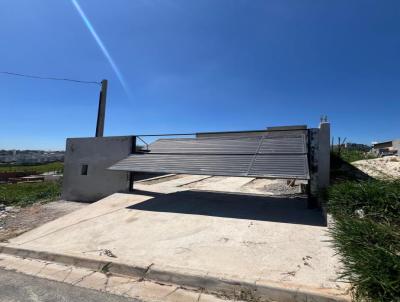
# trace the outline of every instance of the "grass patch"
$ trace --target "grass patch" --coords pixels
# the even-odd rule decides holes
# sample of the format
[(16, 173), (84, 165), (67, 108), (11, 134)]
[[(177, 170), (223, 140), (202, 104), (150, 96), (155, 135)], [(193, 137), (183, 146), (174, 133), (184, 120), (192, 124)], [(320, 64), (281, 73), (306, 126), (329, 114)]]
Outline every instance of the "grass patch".
[(352, 284), (355, 301), (400, 301), (400, 233), (389, 225), (376, 223), (368, 219), (346, 218), (339, 218), (331, 232), (334, 242), (335, 249), (340, 252), (344, 269), (343, 269), (341, 276)]
[(46, 202), (55, 200), (59, 198), (61, 193), (61, 182), (59, 181), (55, 182), (51, 181), (52, 182), (28, 183), (4, 184), (0, 184), (0, 203), (10, 206), (10, 205), (15, 206), (26, 206), (35, 203), (39, 201)]
[(359, 160), (372, 159), (377, 158), (377, 156), (371, 153), (358, 150), (353, 150), (343, 149), (339, 154), (337, 151), (333, 151), (335, 154), (345, 161), (349, 163), (354, 162)]
[(378, 223), (386, 223), (400, 226), (400, 180), (393, 181), (375, 180), (371, 180), (362, 182), (347, 181), (336, 184), (329, 189), (328, 198), (328, 210), (336, 217), (344, 217), (357, 218), (361, 215)]
[(27, 172), (36, 173), (40, 174), (41, 173), (57, 171), (62, 173), (63, 172), (64, 164), (63, 162), (51, 162), (53, 163), (39, 164), (34, 164), (30, 165), (26, 164), (22, 165), (0, 165), (0, 173), (13, 172)]
[(400, 301), (400, 220), (399, 216), (400, 206), (400, 181), (369, 180), (362, 182), (347, 181), (333, 185), (328, 192), (328, 211), (335, 217), (335, 222), (330, 230), (333, 240), (334, 247), (340, 255), (343, 266), (341, 277), (350, 282), (352, 286), (355, 300), (362, 301)]

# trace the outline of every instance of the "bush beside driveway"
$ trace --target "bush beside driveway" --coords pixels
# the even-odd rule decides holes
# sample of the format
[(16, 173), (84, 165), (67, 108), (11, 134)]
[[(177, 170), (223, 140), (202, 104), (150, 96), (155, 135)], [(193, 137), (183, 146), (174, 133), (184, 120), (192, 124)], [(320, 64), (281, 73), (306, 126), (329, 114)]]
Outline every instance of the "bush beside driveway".
[(369, 180), (360, 182), (354, 181), (346, 181), (333, 185), (328, 191), (328, 209), (335, 219), (335, 221), (330, 230), (336, 251), (340, 254), (343, 267), (341, 277), (351, 283), (355, 300), (372, 301), (400, 301), (400, 295), (400, 181)]

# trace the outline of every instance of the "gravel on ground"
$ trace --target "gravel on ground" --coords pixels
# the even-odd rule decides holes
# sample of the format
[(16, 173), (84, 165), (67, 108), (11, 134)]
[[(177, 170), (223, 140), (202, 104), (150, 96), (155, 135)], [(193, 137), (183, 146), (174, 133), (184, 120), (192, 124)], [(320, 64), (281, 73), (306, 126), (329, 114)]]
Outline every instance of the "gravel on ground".
[(43, 204), (39, 202), (27, 207), (0, 207), (0, 241), (6, 241), (11, 238), (19, 235), (41, 225), (84, 207), (89, 203), (83, 203), (60, 200)]

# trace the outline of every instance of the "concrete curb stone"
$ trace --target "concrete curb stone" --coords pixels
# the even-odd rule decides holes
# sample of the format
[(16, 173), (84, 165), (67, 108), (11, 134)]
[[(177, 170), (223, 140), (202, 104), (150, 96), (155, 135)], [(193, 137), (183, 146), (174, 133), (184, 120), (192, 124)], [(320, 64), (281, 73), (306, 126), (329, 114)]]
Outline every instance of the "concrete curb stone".
[(204, 292), (231, 299), (240, 299), (250, 301), (281, 301), (285, 302), (302, 301), (324, 302), (345, 301), (351, 301), (349, 296), (333, 289), (325, 289), (307, 288), (303, 286), (288, 285), (262, 280), (253, 281), (247, 280), (236, 280), (225, 278), (222, 276), (211, 276), (202, 272), (188, 271), (171, 268), (162, 267), (154, 264), (147, 265), (143, 263), (133, 265), (129, 264), (119, 263), (114, 260), (108, 261), (98, 256), (93, 256), (87, 257), (79, 255), (73, 255), (59, 254), (51, 252), (26, 249), (18, 246), (0, 244), (0, 253), (7, 254), (24, 258), (30, 258), (56, 262), (68, 265), (85, 268), (105, 273), (140, 278), (168, 284), (173, 284), (194, 289), (201, 290)]

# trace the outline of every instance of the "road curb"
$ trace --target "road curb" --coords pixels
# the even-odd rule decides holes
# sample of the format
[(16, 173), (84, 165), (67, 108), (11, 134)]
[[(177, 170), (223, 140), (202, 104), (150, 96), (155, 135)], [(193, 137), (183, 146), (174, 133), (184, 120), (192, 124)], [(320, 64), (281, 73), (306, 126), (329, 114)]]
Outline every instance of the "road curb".
[(292, 285), (271, 282), (263, 280), (257, 280), (256, 282), (223, 278), (195, 272), (168, 268), (159, 267), (153, 264), (149, 265), (138, 264), (138, 265), (119, 263), (112, 258), (109, 260), (95, 256), (87, 256), (60, 254), (52, 252), (21, 248), (20, 246), (4, 245), (0, 245), (0, 253), (7, 254), (23, 258), (29, 258), (61, 263), (67, 265), (81, 267), (101, 272), (138, 278), (141, 280), (150, 280), (161, 283), (173, 284), (232, 299), (237, 299), (249, 301), (279, 301), (288, 302), (309, 301), (318, 302), (351, 301), (350, 297), (342, 292), (334, 289), (309, 288), (304, 286)]

